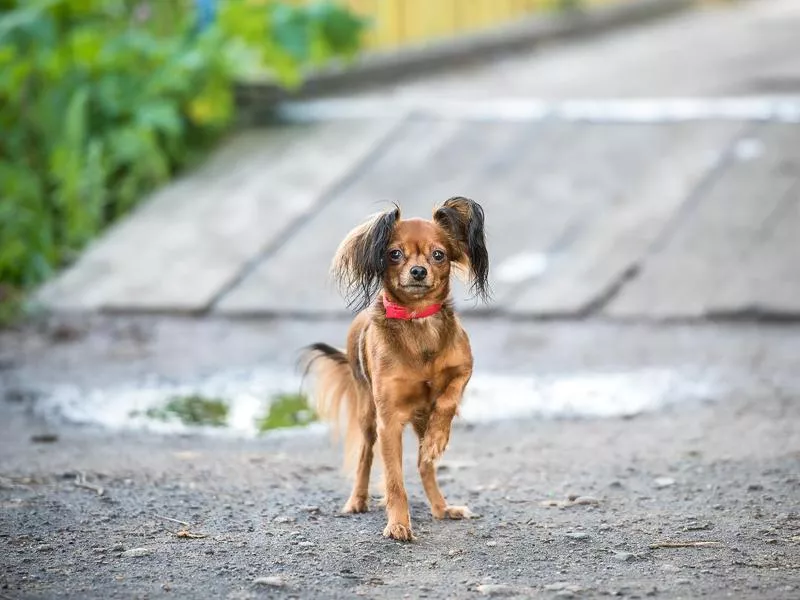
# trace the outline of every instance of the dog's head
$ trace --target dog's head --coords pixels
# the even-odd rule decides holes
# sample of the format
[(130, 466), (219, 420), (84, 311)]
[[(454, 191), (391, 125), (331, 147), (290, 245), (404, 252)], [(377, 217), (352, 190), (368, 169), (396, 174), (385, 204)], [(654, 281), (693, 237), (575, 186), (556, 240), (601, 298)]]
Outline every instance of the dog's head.
[(368, 306), (382, 286), (398, 302), (409, 305), (440, 302), (449, 295), (450, 275), (454, 272), (465, 275), (473, 292), (484, 301), (489, 295), (488, 278), (489, 264), (484, 232), (484, 211), (478, 203), (464, 197), (455, 197), (448, 200), (434, 211), (432, 220), (414, 219), (402, 220), (399, 206), (372, 217), (349, 233), (338, 249), (331, 269), (351, 307), (360, 310)]

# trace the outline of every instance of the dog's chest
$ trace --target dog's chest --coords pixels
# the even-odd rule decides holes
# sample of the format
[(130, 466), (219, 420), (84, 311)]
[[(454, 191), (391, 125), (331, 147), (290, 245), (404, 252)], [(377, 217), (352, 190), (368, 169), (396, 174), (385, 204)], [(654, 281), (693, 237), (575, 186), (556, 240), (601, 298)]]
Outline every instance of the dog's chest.
[(405, 338), (409, 358), (423, 365), (428, 365), (434, 362), (437, 356), (440, 355), (443, 349), (443, 336), (441, 330), (426, 320), (421, 320), (410, 323), (411, 327)]

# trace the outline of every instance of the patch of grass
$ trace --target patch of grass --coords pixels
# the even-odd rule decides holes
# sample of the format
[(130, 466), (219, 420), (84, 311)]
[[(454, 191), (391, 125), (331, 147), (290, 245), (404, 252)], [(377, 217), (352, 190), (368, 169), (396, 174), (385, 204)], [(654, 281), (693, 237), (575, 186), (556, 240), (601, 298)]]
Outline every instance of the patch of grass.
[(309, 408), (307, 397), (301, 394), (281, 394), (273, 397), (265, 414), (256, 420), (256, 427), (260, 433), (281, 428), (305, 426), (317, 420), (316, 414)]
[(17, 287), (0, 284), (0, 329), (13, 327), (23, 319), (24, 315), (24, 295)]
[(186, 425), (193, 426), (202, 426), (223, 427), (227, 425), (229, 407), (225, 401), (215, 398), (208, 398), (195, 394), (186, 396), (175, 397), (171, 399), (162, 407), (154, 407), (147, 410), (144, 414), (149, 418), (164, 421), (177, 419)]

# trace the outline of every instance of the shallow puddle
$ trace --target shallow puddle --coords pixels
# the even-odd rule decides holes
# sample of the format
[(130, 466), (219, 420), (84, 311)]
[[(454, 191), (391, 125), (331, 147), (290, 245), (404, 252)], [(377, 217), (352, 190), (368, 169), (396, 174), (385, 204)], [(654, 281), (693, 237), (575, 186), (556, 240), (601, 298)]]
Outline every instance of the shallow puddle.
[[(117, 429), (144, 429), (167, 433), (197, 432), (252, 437), (268, 433), (324, 429), (300, 392), (300, 379), (295, 375), (265, 370), (221, 372), (206, 379), (180, 383), (152, 380), (112, 388), (84, 390), (68, 386), (60, 386), (46, 391), (38, 407), (50, 415), (57, 415), (69, 421), (91, 424)], [(628, 416), (657, 410), (668, 405), (686, 402), (715, 399), (720, 393), (719, 386), (706, 375), (702, 377), (668, 370), (643, 370), (626, 372), (600, 372), (530, 376), (477, 373), (467, 388), (459, 419), (475, 423), (507, 419), (558, 418), (602, 418)]]

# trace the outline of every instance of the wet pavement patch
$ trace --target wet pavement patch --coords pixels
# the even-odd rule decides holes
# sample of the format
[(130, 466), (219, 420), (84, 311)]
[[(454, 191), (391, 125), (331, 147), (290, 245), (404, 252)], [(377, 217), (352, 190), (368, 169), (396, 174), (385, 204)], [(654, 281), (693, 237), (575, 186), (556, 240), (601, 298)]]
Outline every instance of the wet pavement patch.
[[(209, 377), (179, 381), (151, 378), (111, 387), (89, 389), (66, 385), (37, 390), (36, 410), (41, 414), (73, 422), (97, 425), (113, 429), (142, 429), (163, 433), (196, 433), (250, 437), (265, 435), (287, 435), (323, 431), (326, 427), (318, 421), (302, 390), (298, 375), (283, 371), (254, 368), (219, 372)], [(651, 369), (607, 372), (566, 372), (541, 374), (475, 373), (466, 390), (459, 419), (469, 423), (516, 419), (608, 418), (633, 416), (689, 402), (713, 401), (724, 395), (726, 379), (710, 373)]]

